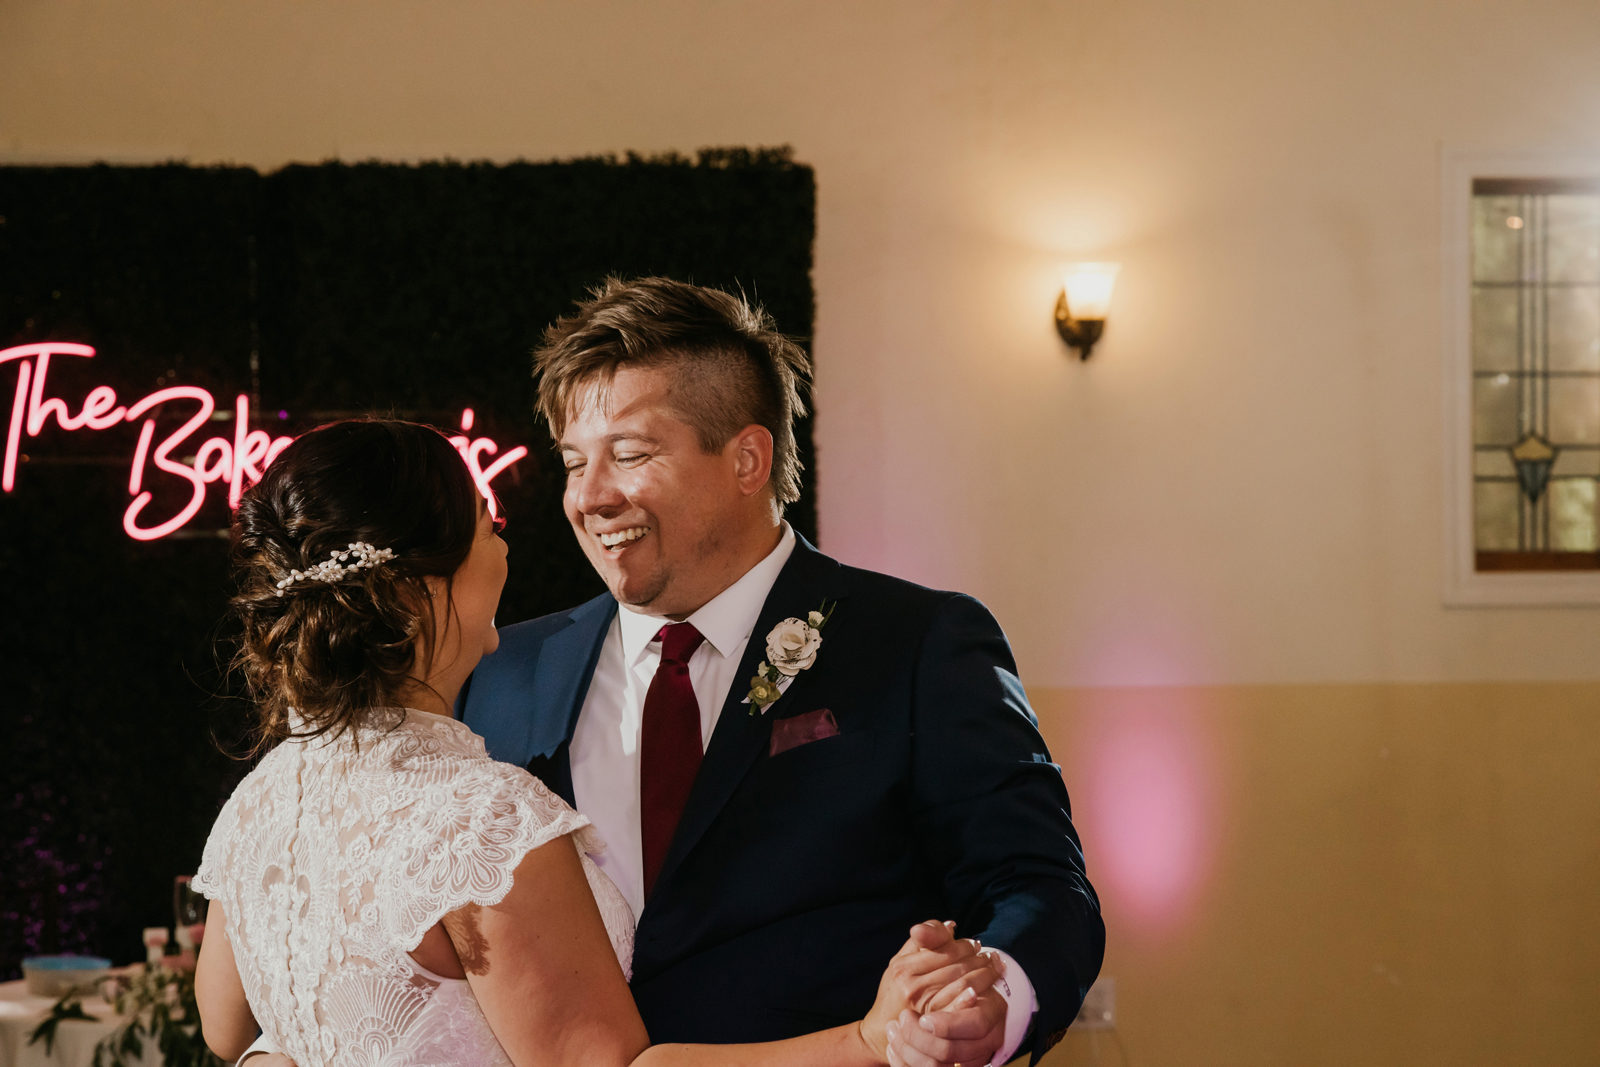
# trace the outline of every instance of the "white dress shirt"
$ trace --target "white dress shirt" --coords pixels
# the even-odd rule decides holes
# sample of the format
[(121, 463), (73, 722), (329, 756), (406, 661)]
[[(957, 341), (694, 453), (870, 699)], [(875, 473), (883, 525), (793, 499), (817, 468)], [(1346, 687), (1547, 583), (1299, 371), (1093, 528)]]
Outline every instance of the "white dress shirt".
[[(576, 808), (591, 820), (608, 847), (594, 862), (611, 878), (638, 916), (644, 907), (639, 748), (644, 701), (661, 656), (660, 629), (674, 620), (641, 614), (622, 604), (607, 633), (572, 738), (569, 755)], [(779, 544), (751, 570), (684, 621), (692, 623), (705, 639), (688, 660), (690, 680), (700, 711), (702, 751), (709, 742), (764, 603), (796, 544), (795, 534), (785, 522)]]

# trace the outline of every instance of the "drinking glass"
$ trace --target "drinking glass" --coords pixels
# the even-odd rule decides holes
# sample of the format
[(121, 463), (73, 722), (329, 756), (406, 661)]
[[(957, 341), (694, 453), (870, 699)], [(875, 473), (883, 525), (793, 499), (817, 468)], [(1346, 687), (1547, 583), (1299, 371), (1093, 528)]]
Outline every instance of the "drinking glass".
[(175, 925), (181, 929), (205, 923), (208, 904), (207, 898), (191, 888), (192, 876), (185, 875), (175, 878), (173, 898)]

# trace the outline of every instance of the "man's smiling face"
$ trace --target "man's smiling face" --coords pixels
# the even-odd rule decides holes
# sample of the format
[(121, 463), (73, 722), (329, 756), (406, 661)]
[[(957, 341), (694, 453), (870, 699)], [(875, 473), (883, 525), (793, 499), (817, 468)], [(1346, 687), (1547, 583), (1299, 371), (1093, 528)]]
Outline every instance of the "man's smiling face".
[(564, 510), (588, 558), (618, 601), (646, 614), (681, 618), (695, 611), (729, 584), (729, 566), (740, 566), (741, 527), (749, 524), (748, 493), (741, 490), (735, 441), (719, 452), (705, 453), (693, 428), (679, 418), (670, 402), (673, 377), (668, 368), (620, 367), (603, 397), (595, 387), (580, 391), (561, 436), (560, 448), (566, 472)]

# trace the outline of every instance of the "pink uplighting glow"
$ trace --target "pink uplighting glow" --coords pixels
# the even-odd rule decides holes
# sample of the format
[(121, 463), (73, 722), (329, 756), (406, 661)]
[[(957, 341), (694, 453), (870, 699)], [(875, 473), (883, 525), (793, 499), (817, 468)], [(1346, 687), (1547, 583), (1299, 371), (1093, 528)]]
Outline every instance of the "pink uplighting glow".
[[(149, 394), (130, 406), (118, 406), (115, 390), (104, 384), (89, 390), (75, 416), (64, 398), (45, 396), (52, 356), (94, 357), (95, 348), (77, 343), (47, 342), (0, 349), (0, 364), (17, 361), (18, 375), (0, 474), (0, 489), (8, 493), (14, 490), (23, 434), (37, 438), (52, 417), (64, 431), (103, 430), (144, 419), (132, 460), (127, 490), (133, 498), (123, 516), (123, 529), (133, 539), (146, 541), (168, 536), (189, 523), (203, 507), (209, 483), (227, 484), (229, 508), (236, 508), (245, 489), (259, 481), (264, 471), (294, 438), (250, 429), (250, 399), (242, 393), (235, 398), (233, 411), (220, 417), (234, 420), (233, 438), (211, 437), (200, 443), (192, 456), (174, 460), (172, 453), (194, 436), (216, 413), (216, 402), (210, 391), (194, 386), (170, 386)], [(461, 454), (493, 516), (499, 517), (492, 480), (529, 453), (525, 446), (515, 446), (484, 467), (484, 456), (495, 456), (500, 447), (488, 437), (467, 438), (476, 417), (469, 407), (461, 415), (462, 434), (449, 439)], [(155, 497), (143, 486), (149, 465), (188, 484), (191, 498), (174, 516), (152, 525), (141, 525), (141, 515)], [(194, 413), (180, 426), (155, 443), (155, 418), (144, 417), (166, 403), (195, 405)], [(279, 411), (279, 420), (287, 419), (287, 412)]]
[(1219, 783), (1214, 747), (1178, 691), (1126, 690), (1085, 718), (1086, 733), (1079, 739), (1084, 788), (1079, 810), (1090, 846), (1091, 875), (1110, 911), (1123, 913), (1136, 933), (1159, 938), (1180, 931), (1204, 887), (1220, 848)]

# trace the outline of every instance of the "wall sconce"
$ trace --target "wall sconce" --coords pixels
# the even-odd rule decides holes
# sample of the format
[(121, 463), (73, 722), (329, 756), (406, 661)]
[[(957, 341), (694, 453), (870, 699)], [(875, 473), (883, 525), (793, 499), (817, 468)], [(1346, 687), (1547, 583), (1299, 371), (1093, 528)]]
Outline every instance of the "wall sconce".
[(1057, 330), (1068, 346), (1078, 352), (1082, 360), (1088, 359), (1094, 345), (1102, 335), (1115, 283), (1120, 267), (1119, 263), (1078, 263), (1069, 265), (1064, 274), (1063, 289), (1055, 308)]

